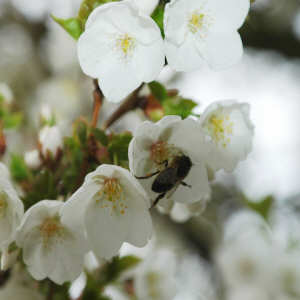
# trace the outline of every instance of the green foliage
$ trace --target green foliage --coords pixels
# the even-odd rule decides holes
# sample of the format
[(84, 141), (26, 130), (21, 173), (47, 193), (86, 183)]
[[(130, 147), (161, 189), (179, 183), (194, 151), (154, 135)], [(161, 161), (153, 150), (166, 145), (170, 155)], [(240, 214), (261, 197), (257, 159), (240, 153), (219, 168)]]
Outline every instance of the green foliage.
[(52, 16), (52, 19), (68, 32), (76, 41), (79, 38), (83, 31), (82, 21), (77, 18), (73, 18), (65, 19), (58, 18), (54, 16)]
[(128, 161), (128, 147), (130, 142), (132, 138), (132, 134), (128, 132), (123, 132), (125, 133), (118, 134), (114, 134), (110, 135), (109, 139), (108, 150), (110, 157), (110, 158), (114, 164), (120, 165), (124, 167)]
[(148, 85), (152, 94), (155, 98), (161, 102), (165, 101), (166, 100), (168, 96), (166, 88), (160, 83), (156, 81), (154, 81), (148, 84)]
[(268, 217), (274, 203), (274, 199), (273, 196), (269, 195), (258, 202), (254, 202), (250, 201), (245, 197), (244, 196), (244, 200), (246, 204), (249, 208), (253, 210), (259, 214), (266, 220), (268, 220)]
[(29, 178), (30, 174), (30, 171), (27, 166), (24, 160), (23, 156), (21, 156), (17, 154), (12, 154), (11, 157), (10, 166), (10, 170), (12, 177), (15, 181), (20, 182), (25, 180)]
[[(197, 103), (189, 99), (183, 98), (176, 94), (174, 95), (169, 95), (168, 92), (164, 86), (158, 82), (154, 81), (149, 83), (149, 87), (153, 96), (160, 102), (162, 109), (164, 113), (161, 117), (164, 115), (178, 115), (184, 118), (188, 117), (190, 115), (194, 115), (192, 111), (197, 105)], [(150, 113), (150, 116), (153, 121), (157, 121), (156, 117), (157, 113), (152, 116)]]
[(0, 95), (0, 120), (2, 124), (2, 126), (6, 129), (12, 129), (17, 127), (21, 124), (22, 120), (22, 114), (19, 112), (12, 112), (11, 109), (10, 105), (6, 103), (4, 97)]
[(72, 18), (67, 19), (63, 19), (52, 16), (52, 19), (61, 26), (76, 40), (78, 40), (81, 34), (84, 32), (85, 24), (89, 16), (94, 9), (99, 6), (106, 3), (120, 1), (118, 0), (84, 0), (81, 5), (77, 16)]
[(109, 142), (108, 138), (104, 131), (97, 128), (93, 128), (92, 130), (92, 134), (95, 136), (96, 140), (100, 142), (103, 146), (108, 146), (108, 142)]
[(102, 286), (106, 286), (106, 285), (114, 282), (119, 279), (120, 276), (126, 271), (137, 266), (141, 261), (139, 257), (133, 256), (128, 256), (120, 257), (122, 258), (115, 256), (112, 260), (112, 261), (105, 265), (104, 266), (101, 270), (99, 281), (100, 285)]
[(192, 110), (198, 105), (193, 101), (188, 99), (184, 99), (179, 97), (175, 97), (171, 98), (168, 98), (168, 99), (164, 101), (163, 106), (165, 113), (165, 115), (178, 115), (182, 117), (183, 118), (185, 118), (192, 114)]
[(164, 5), (160, 4), (159, 4), (154, 11), (151, 16), (152, 18), (156, 23), (160, 29), (162, 34), (163, 38), (165, 37), (164, 32)]

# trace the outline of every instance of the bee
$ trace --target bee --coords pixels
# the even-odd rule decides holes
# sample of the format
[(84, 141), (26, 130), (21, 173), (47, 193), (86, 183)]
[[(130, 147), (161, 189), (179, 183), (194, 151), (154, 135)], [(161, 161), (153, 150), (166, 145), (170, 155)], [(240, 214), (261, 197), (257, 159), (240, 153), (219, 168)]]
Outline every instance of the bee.
[(171, 194), (167, 196), (169, 197), (175, 192), (179, 185), (183, 185), (183, 186), (191, 188), (192, 187), (183, 181), (189, 173), (192, 166), (192, 163), (189, 157), (184, 155), (180, 155), (175, 157), (170, 165), (169, 164), (168, 160), (164, 161), (165, 169), (161, 171), (161, 169), (151, 174), (146, 175), (141, 177), (135, 176), (138, 179), (147, 179), (152, 177), (158, 175), (152, 184), (152, 191), (159, 194), (153, 203), (152, 207), (154, 207), (161, 199), (165, 197), (167, 193), (171, 191)]

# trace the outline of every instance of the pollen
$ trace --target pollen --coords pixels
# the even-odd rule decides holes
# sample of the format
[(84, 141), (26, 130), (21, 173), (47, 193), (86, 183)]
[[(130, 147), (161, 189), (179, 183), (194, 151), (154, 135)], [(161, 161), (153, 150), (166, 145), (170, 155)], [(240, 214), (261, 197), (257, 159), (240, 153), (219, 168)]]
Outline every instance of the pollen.
[(128, 207), (125, 203), (124, 191), (119, 179), (99, 175), (94, 178), (97, 183), (101, 184), (101, 187), (96, 196), (96, 202), (101, 204), (101, 208), (110, 210), (110, 214), (124, 215)]
[(233, 127), (234, 123), (230, 121), (230, 117), (226, 114), (221, 113), (219, 114), (215, 114), (210, 117), (208, 124), (208, 129), (211, 136), (216, 143), (222, 145), (225, 149), (231, 141), (231, 138), (230, 138), (233, 134)]
[(61, 238), (63, 235), (64, 230), (63, 227), (60, 222), (59, 217), (55, 216), (57, 217), (52, 217), (46, 218), (42, 224), (40, 225), (39, 229), (43, 239), (43, 243), (45, 247), (48, 246), (50, 240), (53, 239)]
[(0, 195), (0, 218), (1, 218), (5, 217), (8, 205), (7, 202), (7, 196), (5, 192), (1, 192)]
[(125, 57), (127, 57), (132, 51), (135, 45), (135, 39), (131, 37), (127, 34), (125, 34), (121, 36), (117, 39), (117, 45), (119, 49), (121, 49), (122, 52)]
[(164, 166), (164, 162), (168, 161), (169, 162), (173, 160), (180, 152), (175, 146), (164, 141), (157, 141), (150, 146), (150, 157), (152, 161), (156, 164), (158, 168), (163, 168)]
[(189, 21), (188, 25), (191, 32), (194, 33), (198, 32), (204, 25), (204, 23), (205, 15), (201, 13), (194, 12), (191, 16), (189, 20)]

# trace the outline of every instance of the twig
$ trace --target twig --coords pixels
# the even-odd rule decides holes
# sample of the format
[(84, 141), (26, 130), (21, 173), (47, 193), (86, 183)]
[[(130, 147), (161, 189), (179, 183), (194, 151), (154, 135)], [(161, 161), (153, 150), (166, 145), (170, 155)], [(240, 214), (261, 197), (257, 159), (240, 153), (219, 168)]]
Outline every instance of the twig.
[(99, 87), (98, 83), (96, 79), (93, 80), (93, 81), (95, 89), (94, 88), (93, 96), (94, 100), (93, 113), (91, 126), (94, 128), (97, 126), (98, 119), (100, 110), (102, 105), (103, 99), (103, 94)]
[(1, 120), (0, 121), (0, 158), (3, 154), (4, 156), (4, 154), (6, 150), (6, 139), (4, 134), (4, 130), (3, 127), (4, 127)]
[(140, 103), (145, 99), (142, 97), (138, 97), (138, 94), (142, 88), (144, 84), (143, 84), (133, 92), (118, 108), (106, 121), (103, 126), (103, 130), (109, 128), (112, 124), (118, 120), (124, 115), (130, 111), (140, 106)]

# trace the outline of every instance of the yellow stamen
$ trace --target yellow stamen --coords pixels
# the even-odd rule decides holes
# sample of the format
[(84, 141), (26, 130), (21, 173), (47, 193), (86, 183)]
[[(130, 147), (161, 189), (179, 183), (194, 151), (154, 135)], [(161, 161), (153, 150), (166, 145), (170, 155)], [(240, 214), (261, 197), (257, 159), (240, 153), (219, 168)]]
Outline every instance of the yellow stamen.
[(43, 238), (43, 244), (46, 248), (48, 246), (50, 239), (62, 237), (63, 233), (64, 233), (64, 229), (60, 222), (59, 217), (55, 216), (57, 217), (52, 217), (46, 218), (39, 228), (42, 236)]
[(100, 184), (101, 184), (101, 187), (96, 196), (96, 201), (97, 203), (101, 203), (101, 208), (107, 208), (111, 210), (111, 215), (114, 211), (114, 213), (123, 215), (128, 207), (129, 206), (125, 205), (124, 198), (124, 194), (122, 186), (120, 183), (119, 179), (115, 178), (111, 178), (99, 175), (94, 177), (95, 181)]
[(230, 122), (230, 118), (227, 114), (225, 115), (221, 113), (222, 114), (215, 114), (211, 116), (208, 122), (208, 129), (210, 134), (216, 143), (221, 144), (225, 149), (227, 146), (231, 141), (230, 137), (233, 133), (233, 127), (234, 123)]
[(192, 33), (195, 33), (203, 27), (204, 23), (204, 21), (205, 15), (200, 13), (201, 14), (194, 12), (189, 20), (189, 25), (188, 23), (189, 28)]
[(134, 47), (135, 43), (135, 40), (127, 34), (124, 34), (126, 35), (120, 37), (117, 41), (117, 45), (121, 48), (122, 51), (125, 56), (129, 56), (128, 55)]

